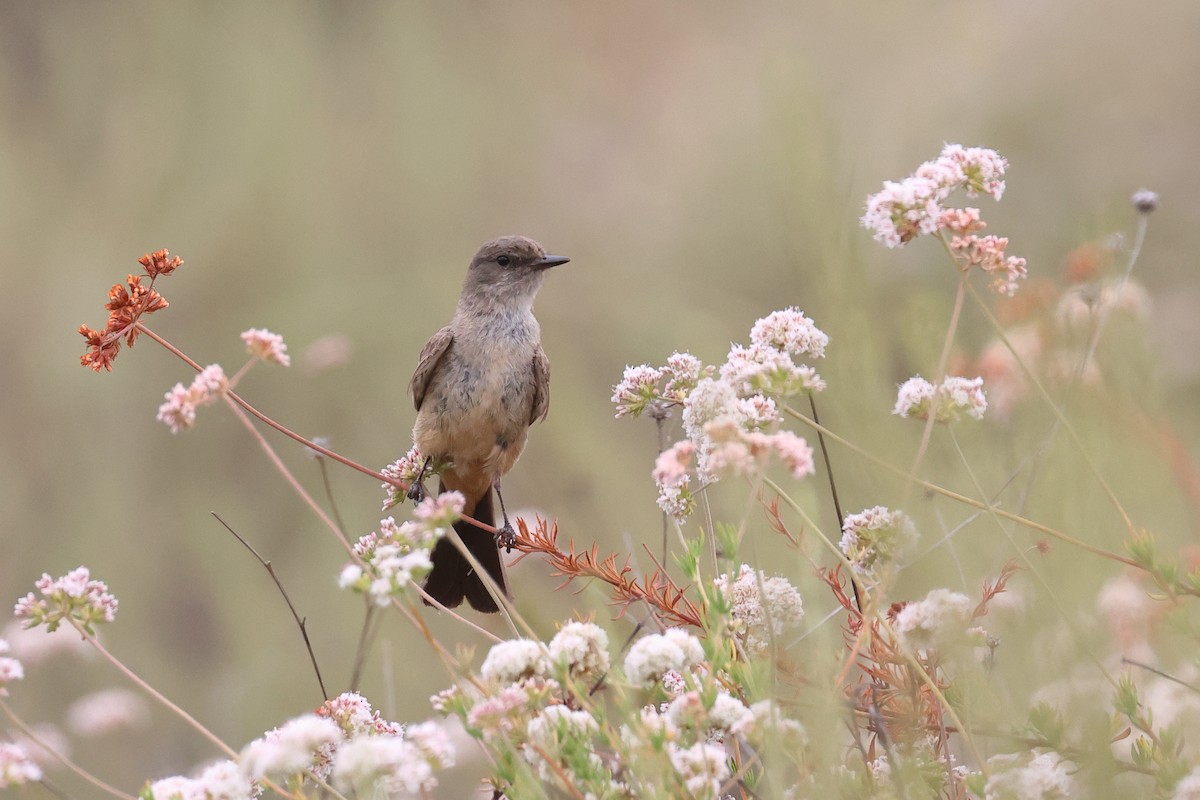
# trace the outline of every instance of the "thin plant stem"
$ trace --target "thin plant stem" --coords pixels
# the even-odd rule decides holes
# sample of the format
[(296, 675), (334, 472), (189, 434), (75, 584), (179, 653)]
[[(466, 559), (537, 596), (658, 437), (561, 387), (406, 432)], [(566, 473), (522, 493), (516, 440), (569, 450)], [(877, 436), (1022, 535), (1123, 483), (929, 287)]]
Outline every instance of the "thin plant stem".
[(1106, 496), (1116, 509), (1128, 531), (1135, 536), (1137, 531), (1129, 515), (1087, 450), (1081, 438), (1060, 407), (1052, 398), (1042, 383), (1025, 362), (1006, 336), (1000, 324), (974, 286), (967, 286), (976, 302), (1005, 346), (1013, 356), (1024, 374), (1037, 389), (1076, 446), (1082, 459), (1101, 487)]
[[(1079, 630), (1071, 615), (1054, 590), (1051, 584), (1038, 571), (1028, 555), (1027, 549), (1019, 546), (1006, 526), (1002, 523), (993, 506), (989, 505), (986, 510), (1031, 574), (1035, 576), (1047, 593), (1063, 621), (1076, 639), (1076, 643), (1093, 663), (1098, 667), (1107, 681), (1116, 689), (1117, 683), (1101, 660), (1086, 644), (1083, 632)], [(983, 497), (987, 496), (974, 472), (952, 428), (949, 429), (950, 437), (966, 473), (976, 491)]]
[[(967, 283), (968, 272), (962, 270), (957, 261), (952, 258), (960, 274), (951, 317), (934, 377), (935, 396), (932, 402), (936, 406), (936, 390), (944, 380), (949, 357), (961, 314)], [(915, 476), (928, 448), (936, 419), (935, 408), (932, 407), (924, 425), (920, 442), (909, 473)], [(939, 234), (939, 238), (945, 244), (944, 240)]]
[(238, 753), (183, 709), (174, 703), (127, 667), (101, 644), (96, 636), (87, 631), (82, 624), (70, 618), (72, 625), (107, 661), (150, 696), (182, 719), (231, 759), (235, 761), (239, 759)]
[(276, 572), (271, 562), (263, 558), (252, 545), (217, 514), (212, 511), (212, 516), (249, 550), (259, 563), (265, 568), (283, 597), (300, 631), (324, 701), (328, 701), (329, 697), (307, 632), (306, 619), (300, 617)]
[(48, 753), (72, 772), (92, 785), (109, 794), (122, 800), (136, 800), (138, 799), (113, 787), (73, 762), (65, 755), (44, 742), (1, 698), (0, 706), (13, 724), (32, 742)]
[[(374, 478), (380, 482), (406, 490), (407, 486), (401, 482), (355, 462), (292, 431), (264, 414), (231, 390), (225, 390), (224, 395), (248, 413), (270, 427), (310, 449), (352, 469)], [(135, 324), (137, 329), (182, 360), (199, 373), (204, 368), (165, 339), (155, 333), (139, 321)], [(490, 532), (497, 533), (497, 528), (464, 515), (460, 518)]]
[(989, 510), (996, 515), (1070, 544), (1093, 554), (1145, 571), (1145, 568), (1132, 559), (1091, 545), (1077, 538), (1050, 527), (1027, 518), (953, 491), (934, 483), (917, 477), (873, 454), (815, 422), (803, 414), (785, 406), (784, 411), (798, 420), (817, 430), (823, 431), (831, 440), (843, 445), (880, 467), (897, 475), (908, 478), (925, 489), (971, 507), (985, 511)]

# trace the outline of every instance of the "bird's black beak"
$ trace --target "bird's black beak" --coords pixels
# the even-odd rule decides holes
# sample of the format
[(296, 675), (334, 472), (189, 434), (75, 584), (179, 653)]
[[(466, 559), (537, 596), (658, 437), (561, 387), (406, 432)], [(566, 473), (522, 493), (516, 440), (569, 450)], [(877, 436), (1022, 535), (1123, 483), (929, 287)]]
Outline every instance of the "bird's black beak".
[(542, 270), (567, 263), (571, 260), (567, 257), (554, 255), (546, 255), (532, 262), (531, 267), (538, 270)]

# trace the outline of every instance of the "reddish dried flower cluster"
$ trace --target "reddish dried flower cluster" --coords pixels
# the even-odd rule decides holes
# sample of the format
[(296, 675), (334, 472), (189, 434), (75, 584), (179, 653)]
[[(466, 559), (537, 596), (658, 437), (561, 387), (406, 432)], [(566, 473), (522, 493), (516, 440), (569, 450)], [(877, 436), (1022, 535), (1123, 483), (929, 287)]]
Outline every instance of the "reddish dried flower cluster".
[[(145, 275), (127, 275), (126, 285), (116, 284), (109, 290), (106, 306), (109, 315), (106, 327), (98, 331), (86, 325), (79, 327), (79, 333), (85, 338), (87, 351), (81, 358), (81, 365), (90, 367), (95, 371), (112, 370), (112, 363), (117, 357), (121, 340), (132, 346), (138, 332), (136, 324), (141, 316), (168, 307), (168, 303), (153, 287), (155, 279), (162, 275), (168, 275), (185, 262), (177, 256), (172, 256), (164, 249), (143, 256), (137, 260), (144, 267)], [(142, 285), (143, 276), (151, 279), (148, 285)]]

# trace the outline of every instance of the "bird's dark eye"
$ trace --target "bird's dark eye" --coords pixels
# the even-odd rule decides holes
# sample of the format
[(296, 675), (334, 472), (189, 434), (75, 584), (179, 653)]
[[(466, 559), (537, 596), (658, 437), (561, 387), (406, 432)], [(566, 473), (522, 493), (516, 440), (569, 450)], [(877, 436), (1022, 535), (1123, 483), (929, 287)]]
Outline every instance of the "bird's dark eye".
[(501, 255), (497, 257), (496, 262), (499, 266), (506, 267), (512, 262), (510, 256), (506, 255)]

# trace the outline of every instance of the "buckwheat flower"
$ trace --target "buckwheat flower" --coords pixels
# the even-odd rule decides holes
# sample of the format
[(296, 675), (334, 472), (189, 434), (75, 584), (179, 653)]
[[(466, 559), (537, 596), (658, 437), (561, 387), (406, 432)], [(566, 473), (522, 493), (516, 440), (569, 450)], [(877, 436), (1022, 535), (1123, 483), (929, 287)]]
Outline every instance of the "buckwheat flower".
[(347, 739), (367, 735), (401, 735), (405, 729), (403, 725), (385, 720), (372, 707), (369, 701), (358, 692), (346, 692), (326, 702), (316, 710), (316, 715), (334, 721)]
[(599, 626), (594, 623), (572, 621), (565, 624), (551, 640), (548, 647), (550, 659), (556, 663), (565, 665), (570, 674), (577, 676), (588, 675), (601, 675), (609, 669), (610, 662), (608, 649), (609, 643), (607, 633)]
[(254, 780), (270, 775), (287, 776), (327, 764), (332, 753), (343, 738), (341, 730), (333, 720), (312, 714), (308, 714), (295, 718), (247, 745), (242, 751), (240, 761), (243, 773)]
[(782, 310), (775, 311), (754, 323), (750, 333), (751, 344), (775, 348), (794, 356), (824, 357), (824, 352), (830, 338), (796, 307), (788, 307)]
[(6, 684), (13, 681), (24, 679), (24, 670), (20, 661), (6, 654), (12, 651), (6, 640), (0, 638), (0, 698), (8, 695)]
[(15, 743), (9, 742), (0, 742), (0, 789), (40, 781), (43, 776), (42, 772), (23, 747)]
[(509, 685), (500, 690), (496, 695), (482, 698), (473, 704), (466, 716), (466, 724), (469, 728), (477, 730), (485, 742), (498, 738), (507, 737), (521, 726), (523, 731), (524, 720), (532, 705), (530, 694), (523, 685)]
[(901, 246), (921, 234), (930, 234), (936, 231), (942, 211), (941, 202), (949, 193), (942, 180), (932, 178), (912, 176), (900, 182), (884, 181), (882, 190), (867, 197), (864, 213), (860, 219), (861, 225), (872, 232), (873, 238), (891, 248)]
[(365, 796), (371, 796), (373, 788), (381, 796), (390, 796), (394, 792), (405, 792), (413, 796), (430, 791), (438, 784), (433, 768), (416, 745), (399, 737), (375, 736), (354, 739), (340, 746), (335, 757), (332, 775), (336, 786), (346, 791), (356, 791)]
[(980, 217), (980, 209), (968, 207), (960, 209), (954, 208), (946, 209), (939, 218), (938, 227), (960, 236), (965, 236), (986, 228), (986, 224)]
[(624, 669), (627, 678), (632, 684), (649, 688), (657, 682), (669, 671), (682, 672), (701, 663), (703, 659), (703, 650), (698, 640), (693, 636), (680, 629), (671, 629), (662, 634), (651, 634), (644, 636), (633, 644), (625, 658)]
[(183, 776), (170, 776), (153, 782), (149, 789), (149, 800), (206, 800), (206, 794), (203, 788), (197, 780)]
[(656, 460), (653, 475), (655, 482), (660, 486), (677, 486), (684, 482), (692, 465), (692, 459), (695, 449), (693, 443), (688, 440), (683, 440), (660, 453)]
[(13, 614), (19, 619), (23, 619), (25, 629), (45, 624), (50, 631), (57, 629), (64, 619), (73, 619), (90, 633), (94, 624), (114, 621), (118, 603), (117, 599), (109, 593), (105, 583), (91, 579), (89, 569), (81, 566), (56, 579), (45, 573), (34, 585), (43, 597), (39, 598), (32, 592), (17, 601)]
[[(590, 737), (599, 729), (596, 721), (587, 711), (572, 711), (566, 705), (550, 705), (526, 724), (526, 742), (522, 747), (523, 754), (527, 762), (534, 766), (543, 782), (550, 780), (555, 772), (542, 754), (549, 756), (556, 765), (562, 766), (568, 759), (568, 754), (586, 753), (590, 747)], [(589, 757), (594, 766), (599, 766), (599, 757), (592, 752)]]
[(737, 398), (734, 388), (727, 381), (705, 378), (699, 381), (685, 402), (682, 418), (685, 431), (690, 440), (698, 445), (705, 439), (703, 431), (705, 424), (720, 417), (732, 415)]
[(456, 751), (445, 726), (435, 721), (430, 720), (409, 726), (404, 731), (405, 738), (415, 745), (429, 764), (435, 769), (445, 769), (455, 765)]
[(211, 403), (228, 388), (228, 381), (221, 367), (215, 364), (204, 368), (187, 388), (179, 382), (165, 394), (165, 402), (159, 407), (157, 419), (167, 424), (173, 434), (195, 425), (197, 407)]
[(770, 435), (770, 446), (797, 480), (815, 473), (815, 466), (813, 456), (813, 450), (807, 443), (805, 439), (789, 431), (780, 431)]
[(1171, 796), (1171, 800), (1200, 800), (1200, 766), (1190, 772), (1177, 783)]
[[(403, 457), (382, 468), (381, 473), (385, 476), (401, 482), (407, 487), (416, 482), (426, 462), (426, 458), (415, 443)], [(406, 488), (398, 487), (391, 483), (382, 483), (382, 487), (387, 494), (383, 507), (384, 511), (404, 502), (406, 498)], [(433, 470), (427, 470), (426, 476), (437, 473)]]
[(666, 380), (662, 394), (665, 399), (680, 403), (684, 401), (691, 390), (695, 388), (700, 379), (711, 376), (714, 370), (712, 366), (706, 366), (697, 358), (689, 353), (683, 352), (677, 352), (669, 356), (666, 365), (661, 371)]
[(804, 615), (802, 599), (798, 590), (782, 577), (767, 577), (764, 571), (755, 572), (748, 564), (742, 564), (736, 577), (724, 573), (713, 581), (730, 606), (732, 615), (736, 623), (735, 634), (742, 642), (747, 654), (752, 656), (764, 653), (769, 648), (772, 637), (777, 637), (799, 625)]
[[(438, 521), (456, 505), (453, 497), (443, 507), (434, 502), (427, 509), (426, 519), (419, 522), (408, 521), (398, 526), (391, 517), (381, 520), (379, 533), (372, 532), (358, 539), (353, 549), (361, 564), (353, 562), (345, 566), (339, 576), (338, 585), (369, 596), (376, 605), (385, 607), (410, 584), (424, 577), (432, 568), (430, 553), (432, 546), (445, 534), (446, 528), (429, 527), (429, 520)], [(437, 500), (428, 497), (426, 502)]]
[(909, 555), (917, 542), (917, 530), (911, 519), (901, 511), (878, 505), (856, 514), (846, 515), (843, 522), (843, 534), (838, 547), (859, 572), (867, 572), (885, 564), (892, 563)]
[(283, 340), (282, 336), (265, 329), (256, 329), (252, 328), (240, 334), (249, 354), (264, 361), (272, 362), (286, 367), (290, 365), (291, 360), (287, 352), (287, 347)]
[(78, 699), (67, 710), (67, 725), (74, 732), (82, 736), (91, 737), (106, 735), (125, 728), (139, 728), (149, 720), (149, 711), (146, 703), (140, 695), (129, 690), (116, 688), (93, 692)]
[(1077, 768), (1055, 752), (1044, 752), (1031, 758), (1023, 755), (1000, 755), (987, 759), (992, 773), (985, 786), (985, 800), (1055, 800), (1072, 796), (1075, 785), (1070, 773)]
[(971, 601), (963, 594), (940, 588), (930, 591), (923, 600), (908, 603), (895, 615), (894, 628), (902, 644), (914, 650), (926, 650), (952, 643), (962, 638), (973, 609)]
[(1157, 209), (1159, 202), (1159, 197), (1157, 193), (1146, 189), (1140, 189), (1132, 195), (1131, 201), (1138, 212), (1144, 214), (1148, 214)]
[(953, 164), (961, 171), (967, 195), (973, 197), (980, 193), (987, 194), (999, 202), (1005, 189), (1004, 177), (1009, 162), (992, 149), (977, 147), (968, 148), (957, 144), (946, 144), (938, 160), (942, 164)]
[(753, 714), (741, 701), (724, 691), (718, 691), (707, 706), (701, 692), (693, 690), (679, 695), (670, 702), (667, 711), (667, 716), (674, 727), (678, 729), (692, 729), (698, 731), (710, 742), (722, 742), (725, 734), (747, 725), (753, 720)]
[(624, 371), (622, 380), (613, 387), (612, 401), (616, 406), (616, 417), (629, 416), (637, 417), (645, 410), (647, 406), (658, 399), (658, 385), (664, 376), (663, 371), (644, 364), (637, 366), (627, 366)]
[(984, 379), (949, 376), (936, 386), (919, 376), (914, 376), (899, 387), (893, 414), (900, 416), (925, 420), (933, 412), (936, 422), (947, 423), (958, 421), (964, 415), (981, 420), (987, 410), (987, 400), (982, 388)]
[(491, 648), (481, 667), (480, 673), (484, 680), (496, 684), (512, 683), (524, 678), (548, 676), (551, 667), (550, 658), (546, 647), (540, 642), (528, 639), (516, 639), (498, 643)]
[[(451, 491), (428, 497), (415, 507), (413, 514), (415, 519), (424, 526), (427, 531), (442, 531), (442, 534), (461, 518), (465, 505), (465, 499), (461, 492)], [(435, 538), (441, 538), (440, 534)]]
[(230, 759), (213, 763), (204, 769), (197, 779), (205, 791), (205, 800), (250, 800), (260, 795), (260, 789), (251, 781), (244, 776), (238, 764)]
[(1019, 281), (1027, 276), (1026, 259), (1006, 255), (1007, 238), (995, 236), (979, 236), (973, 234), (964, 236), (954, 236), (949, 243), (950, 249), (964, 267), (978, 267), (993, 278), (992, 288), (1000, 294), (1011, 297), (1015, 294)]
[(751, 737), (758, 742), (773, 741), (796, 747), (806, 744), (808, 740), (807, 733), (803, 725), (798, 721), (784, 716), (776, 704), (770, 700), (763, 700), (750, 705), (750, 717), (742, 717), (729, 728), (732, 733)]
[(767, 345), (753, 344), (748, 347), (734, 345), (729, 352), (726, 362), (720, 369), (721, 378), (731, 384), (740, 396), (747, 396), (764, 393), (770, 395), (785, 396), (823, 391), (826, 385), (814, 369), (806, 365), (796, 365), (788, 353)]
[(695, 796), (716, 798), (723, 784), (732, 774), (726, 756), (724, 747), (701, 742), (685, 749), (673, 743), (667, 743), (667, 753), (672, 766), (688, 790)]

